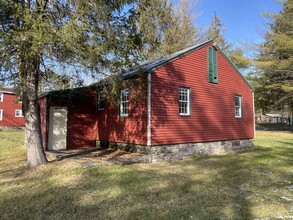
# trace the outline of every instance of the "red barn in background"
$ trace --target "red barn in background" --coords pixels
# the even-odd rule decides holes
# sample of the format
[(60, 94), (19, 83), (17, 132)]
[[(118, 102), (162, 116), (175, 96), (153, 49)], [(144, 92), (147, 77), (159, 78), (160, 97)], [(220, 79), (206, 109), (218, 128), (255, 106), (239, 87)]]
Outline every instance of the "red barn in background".
[(13, 91), (13, 89), (9, 88), (3, 88), (1, 89), (0, 90), (0, 128), (20, 127), (24, 127), (24, 119), (22, 111), (22, 103), (18, 101), (18, 97)]
[[(148, 153), (152, 161), (171, 159), (197, 153), (207, 154), (214, 153), (220, 153), (250, 147), (254, 136), (254, 106), (253, 89), (222, 50), (212, 40), (203, 43), (141, 65), (139, 68), (123, 74), (124, 79), (135, 84), (136, 77), (143, 75), (145, 80), (146, 90), (137, 91), (137, 87), (127, 86), (121, 90), (116, 106), (108, 102), (99, 83), (86, 87), (69, 90), (63, 90), (46, 93), (40, 96), (42, 127), (45, 147), (50, 150), (78, 148), (98, 144), (109, 146), (121, 147), (125, 149)], [(136, 99), (138, 92), (140, 98)]]

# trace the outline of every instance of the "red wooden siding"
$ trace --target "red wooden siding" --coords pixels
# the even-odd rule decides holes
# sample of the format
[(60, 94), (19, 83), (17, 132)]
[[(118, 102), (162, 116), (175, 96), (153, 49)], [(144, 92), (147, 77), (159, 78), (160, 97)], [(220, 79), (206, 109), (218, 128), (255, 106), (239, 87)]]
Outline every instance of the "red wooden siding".
[[(119, 142), (137, 144), (146, 145), (146, 135), (147, 137), (146, 129), (147, 117), (146, 98), (142, 97), (143, 98), (136, 101), (132, 99), (133, 95), (131, 89), (129, 89), (130, 94), (129, 99), (129, 117), (122, 117), (118, 116), (118, 106), (105, 101), (105, 106), (104, 110), (96, 110), (96, 93), (95, 88), (91, 90), (84, 91), (81, 93), (86, 93), (89, 97), (77, 99), (71, 99), (53, 97), (51, 98), (46, 97), (39, 99), (39, 101), (41, 108), (41, 118), (42, 130), (45, 148), (48, 149), (49, 123), (50, 107), (46, 108), (47, 103), (51, 106), (68, 107), (67, 136), (67, 148), (71, 149), (94, 145), (95, 140)], [(46, 125), (46, 132), (43, 131)], [(45, 120), (45, 110), (46, 112), (47, 111)]]
[[(151, 141), (152, 145), (170, 144), (194, 142), (201, 142), (238, 139), (253, 138), (254, 134), (252, 91), (232, 66), (219, 51), (217, 51), (218, 67), (218, 84), (208, 83), (208, 77), (207, 48), (212, 46), (208, 45), (186, 55), (157, 69), (152, 73), (151, 106)], [(178, 112), (178, 86), (182, 86), (191, 88), (191, 116), (180, 116)], [(234, 95), (242, 95), (243, 114), (241, 119), (236, 119), (234, 109)]]
[(14, 94), (4, 93), (3, 96), (3, 102), (0, 102), (0, 110), (3, 110), (3, 117), (1, 121), (0, 122), (0, 127), (4, 126), (5, 127), (24, 127), (24, 117), (15, 117), (15, 110), (18, 109), (22, 110), (22, 104), (17, 101), (17, 96)]
[(129, 87), (129, 100), (128, 117), (121, 117), (117, 114), (119, 113), (117, 105), (111, 104), (106, 100), (105, 105), (105, 109), (97, 111), (98, 133), (98, 140), (105, 141), (109, 141), (134, 144), (146, 145), (147, 141), (147, 105), (146, 94), (142, 94), (139, 99), (135, 100), (133, 94), (134, 90)]
[[(44, 128), (46, 124), (45, 148), (48, 149), (49, 124), (50, 110), (50, 106), (68, 107), (67, 132), (67, 148), (69, 149), (80, 148), (90, 146), (90, 147), (94, 146), (97, 135), (96, 106), (95, 105), (96, 100), (95, 97), (95, 90), (87, 90), (85, 91), (79, 91), (88, 95), (87, 97), (83, 98), (71, 98), (73, 99), (65, 98), (60, 98), (56, 97), (48, 98), (50, 97), (39, 99), (41, 110), (42, 132), (44, 132)], [(49, 106), (46, 110), (46, 123), (44, 122), (45, 102), (46, 98)]]

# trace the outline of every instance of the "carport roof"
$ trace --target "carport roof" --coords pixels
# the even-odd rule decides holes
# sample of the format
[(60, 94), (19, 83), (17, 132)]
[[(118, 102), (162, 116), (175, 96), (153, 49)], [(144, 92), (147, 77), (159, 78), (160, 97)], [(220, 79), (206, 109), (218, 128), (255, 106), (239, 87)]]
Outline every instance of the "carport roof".
[(59, 90), (49, 91), (41, 93), (38, 98), (49, 97), (69, 98), (84, 98), (88, 96), (88, 95), (83, 93), (77, 90), (82, 88), (74, 88), (76, 89), (71, 89)]

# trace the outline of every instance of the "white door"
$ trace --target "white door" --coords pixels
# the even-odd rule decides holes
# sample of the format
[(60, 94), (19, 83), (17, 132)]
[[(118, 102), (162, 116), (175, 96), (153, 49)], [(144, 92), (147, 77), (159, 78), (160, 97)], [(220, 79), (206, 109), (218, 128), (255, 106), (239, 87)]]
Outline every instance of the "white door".
[(48, 149), (51, 150), (57, 150), (66, 149), (67, 141), (67, 107), (58, 107), (54, 106), (50, 108), (49, 131), (49, 138)]

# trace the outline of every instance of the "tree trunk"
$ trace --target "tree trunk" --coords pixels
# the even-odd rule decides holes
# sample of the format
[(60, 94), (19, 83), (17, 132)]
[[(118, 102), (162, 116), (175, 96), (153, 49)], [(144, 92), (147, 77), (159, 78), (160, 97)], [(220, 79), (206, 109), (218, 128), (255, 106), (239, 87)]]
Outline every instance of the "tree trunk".
[(25, 83), (22, 85), (23, 89), (23, 107), (25, 119), (25, 133), (26, 141), (25, 141), (27, 149), (27, 166), (30, 168), (43, 164), (48, 163), (46, 158), (42, 140), (41, 131), (40, 109), (38, 101), (38, 92), (39, 70), (39, 65), (37, 61), (29, 61), (25, 64), (25, 68), (23, 70), (23, 75), (25, 79)]
[(29, 109), (26, 113), (25, 120), (26, 144), (27, 150), (27, 165), (29, 168), (37, 166), (41, 164), (46, 164), (47, 162), (42, 142), (41, 130), (40, 121), (40, 116), (39, 105), (36, 100), (29, 103), (31, 104), (30, 105)]

